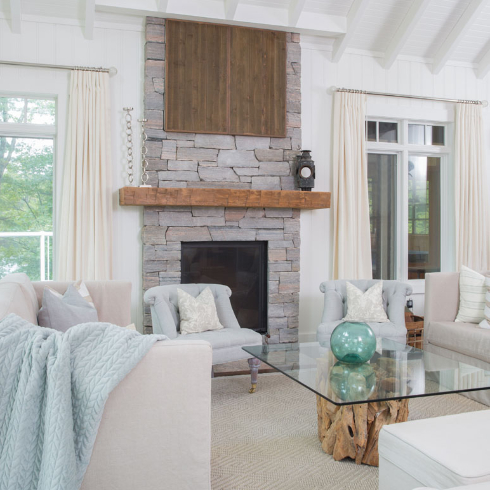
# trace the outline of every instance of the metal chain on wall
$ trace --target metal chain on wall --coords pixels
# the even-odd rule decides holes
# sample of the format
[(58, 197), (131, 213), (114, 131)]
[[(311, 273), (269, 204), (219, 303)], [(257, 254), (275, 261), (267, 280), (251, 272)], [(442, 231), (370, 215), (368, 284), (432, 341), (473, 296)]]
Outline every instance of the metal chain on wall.
[(145, 119), (137, 119), (141, 124), (141, 162), (142, 172), (141, 176), (142, 186), (149, 186), (147, 183), (149, 176), (147, 172), (148, 162), (146, 158), (147, 152), (146, 142), (148, 138), (145, 128), (145, 123), (149, 120)]
[(131, 111), (134, 109), (131, 107), (124, 107), (123, 110), (126, 111), (125, 117), (126, 127), (126, 139), (127, 161), (127, 172), (129, 184), (133, 185), (134, 176), (133, 171), (133, 137), (132, 122), (132, 118)]

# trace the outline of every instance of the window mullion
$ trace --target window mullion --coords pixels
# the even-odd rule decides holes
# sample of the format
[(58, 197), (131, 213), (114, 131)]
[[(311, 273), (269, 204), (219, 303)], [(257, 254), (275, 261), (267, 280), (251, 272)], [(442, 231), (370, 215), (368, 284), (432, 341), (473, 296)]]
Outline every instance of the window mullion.
[(398, 181), (399, 185), (398, 200), (398, 220), (399, 226), (397, 226), (398, 235), (397, 239), (398, 245), (398, 280), (404, 281), (408, 280), (408, 202), (408, 150), (405, 148), (400, 154), (399, 177)]

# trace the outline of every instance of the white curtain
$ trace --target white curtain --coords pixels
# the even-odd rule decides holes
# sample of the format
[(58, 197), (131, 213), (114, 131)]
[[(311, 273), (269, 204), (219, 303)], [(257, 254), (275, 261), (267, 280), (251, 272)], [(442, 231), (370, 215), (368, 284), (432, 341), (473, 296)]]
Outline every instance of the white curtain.
[(456, 267), (458, 271), (463, 264), (477, 271), (486, 271), (489, 267), (489, 237), (488, 186), (485, 168), (484, 134), (482, 112), (482, 105), (459, 103), (456, 106), (455, 137), (455, 220), (456, 242)]
[(110, 117), (109, 75), (100, 71), (71, 71), (71, 81), (63, 176), (62, 196), (58, 227), (58, 247), (56, 255), (57, 264), (56, 273), (58, 280), (104, 280), (112, 278), (112, 186)]
[(357, 93), (335, 92), (334, 121), (333, 166), (332, 210), (334, 215), (334, 234), (333, 279), (372, 279), (372, 271), (367, 170), (367, 158), (365, 137), (366, 95)]

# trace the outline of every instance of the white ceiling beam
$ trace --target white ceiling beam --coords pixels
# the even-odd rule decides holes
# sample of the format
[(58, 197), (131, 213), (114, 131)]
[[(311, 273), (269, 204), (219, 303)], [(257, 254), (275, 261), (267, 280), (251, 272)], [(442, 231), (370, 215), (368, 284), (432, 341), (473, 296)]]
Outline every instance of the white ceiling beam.
[(95, 0), (86, 0), (85, 7), (85, 38), (92, 41), (94, 34), (95, 12)]
[(294, 27), (298, 24), (299, 18), (303, 10), (306, 0), (292, 0), (290, 5), (289, 8), (289, 25), (293, 27)]
[(348, 46), (350, 41), (354, 35), (357, 27), (368, 4), (369, 0), (354, 0), (347, 17), (347, 29), (345, 34), (337, 38), (334, 44), (332, 54), (332, 62), (339, 62), (343, 54)]
[(10, 6), (11, 28), (12, 33), (21, 33), (21, 19), (22, 15), (21, 0), (10, 0)]
[(485, 77), (488, 73), (490, 70), (490, 47), (489, 47), (481, 59), (478, 65), (477, 72), (477, 77), (481, 79)]
[(233, 20), (235, 19), (236, 11), (238, 6), (239, 0), (225, 0), (225, 18), (229, 20)]
[(170, 0), (156, 0), (157, 2), (157, 9), (159, 12), (166, 13), (168, 8), (168, 1)]
[(223, 0), (219, 2), (215, 0), (182, 0), (169, 2), (169, 6), (165, 15), (157, 10), (157, 2), (152, 0), (96, 0), (96, 12), (142, 17), (147, 16), (157, 16), (173, 19), (207, 22), (248, 27), (256, 27), (288, 32), (295, 32), (308, 35), (331, 37), (342, 35), (346, 33), (347, 17), (307, 11), (303, 11), (296, 26), (290, 26), (289, 21), (289, 8), (276, 5), (261, 5), (239, 2), (233, 19), (226, 18), (226, 4)]
[(385, 53), (384, 68), (387, 69), (391, 68), (391, 67), (403, 48), (406, 42), (416, 26), (429, 4), (431, 0), (415, 0), (412, 4), (391, 42)]
[(469, 4), (457, 23), (435, 55), (433, 63), (433, 73), (438, 74), (452, 55), (462, 39), (471, 27), (486, 5), (487, 0), (471, 0)]

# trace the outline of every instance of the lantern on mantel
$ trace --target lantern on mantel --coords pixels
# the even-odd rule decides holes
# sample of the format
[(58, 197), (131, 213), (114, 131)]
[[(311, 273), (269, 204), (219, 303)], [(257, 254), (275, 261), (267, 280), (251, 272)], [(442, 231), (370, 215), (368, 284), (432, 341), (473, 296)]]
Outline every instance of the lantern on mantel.
[(302, 191), (311, 191), (314, 186), (315, 172), (315, 167), (314, 162), (311, 158), (311, 150), (302, 150), (300, 155), (297, 156), (297, 169), (296, 173), (297, 175), (298, 185)]

